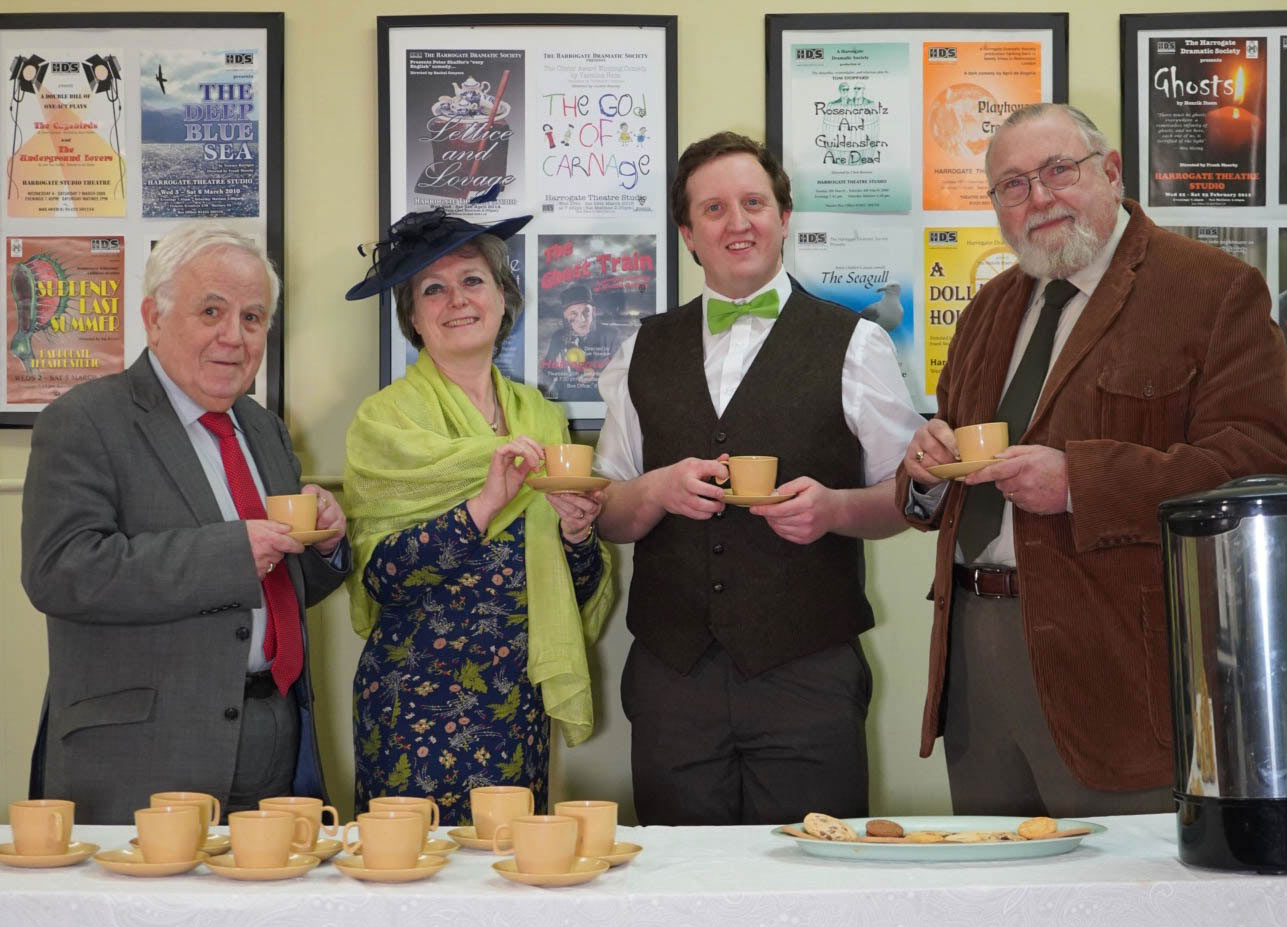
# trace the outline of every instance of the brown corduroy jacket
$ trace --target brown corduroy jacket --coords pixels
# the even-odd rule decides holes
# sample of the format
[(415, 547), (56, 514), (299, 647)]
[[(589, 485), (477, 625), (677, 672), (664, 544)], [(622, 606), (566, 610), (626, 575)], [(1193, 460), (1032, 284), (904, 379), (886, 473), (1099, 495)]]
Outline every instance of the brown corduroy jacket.
[[(1015, 509), (1014, 528), (1023, 625), (1037, 689), (1054, 742), (1074, 775), (1091, 789), (1124, 790), (1166, 785), (1172, 778), (1168, 651), (1157, 506), (1163, 499), (1214, 487), (1245, 474), (1287, 472), (1287, 347), (1270, 314), (1270, 294), (1259, 271), (1223, 252), (1156, 227), (1133, 201), (1125, 201), (1131, 219), (1108, 268), (1052, 368), (1028, 429), (1017, 443), (1046, 445), (1066, 452), (1072, 512), (1044, 517)], [(1014, 266), (980, 289), (958, 324), (938, 387), (938, 415), (953, 426), (993, 420), (1034, 280)], [(964, 485), (954, 482), (932, 519), (908, 518), (920, 530), (939, 529), (928, 687), (923, 719), (921, 753), (927, 756), (940, 732), (953, 586), (952, 569)], [(907, 498), (909, 477), (900, 467), (897, 498)]]

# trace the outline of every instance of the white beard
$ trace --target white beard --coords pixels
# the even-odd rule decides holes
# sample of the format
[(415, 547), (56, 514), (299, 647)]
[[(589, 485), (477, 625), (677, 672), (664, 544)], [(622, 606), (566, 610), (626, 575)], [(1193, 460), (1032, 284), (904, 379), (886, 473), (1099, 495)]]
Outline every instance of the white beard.
[(1030, 276), (1037, 278), (1064, 279), (1088, 266), (1111, 237), (1111, 217), (1119, 205), (1114, 201), (1109, 203), (1105, 219), (1110, 232), (1102, 237), (1097, 235), (1088, 215), (1078, 215), (1066, 206), (1056, 205), (1029, 220), (1028, 231), (1045, 222), (1067, 216), (1073, 218), (1073, 224), (1062, 232), (1062, 241), (1052, 247), (1040, 245), (1026, 238), (1016, 241), (1004, 236), (1007, 243), (1016, 252), (1021, 268)]

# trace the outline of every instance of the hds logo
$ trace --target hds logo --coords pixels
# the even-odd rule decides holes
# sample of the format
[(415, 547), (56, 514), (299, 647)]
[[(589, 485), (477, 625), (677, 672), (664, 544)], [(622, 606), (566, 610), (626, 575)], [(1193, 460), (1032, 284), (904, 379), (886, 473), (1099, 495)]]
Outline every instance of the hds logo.
[(827, 232), (798, 232), (798, 244), (821, 244), (825, 245), (827, 242)]
[(929, 244), (934, 245), (957, 245), (957, 231), (929, 231)]
[(957, 60), (957, 47), (935, 47), (931, 46), (928, 50), (928, 54), (929, 60)]
[(822, 48), (796, 48), (795, 53), (796, 60), (821, 60), (824, 56)]
[(253, 53), (246, 53), (225, 53), (225, 65), (254, 65), (254, 57)]

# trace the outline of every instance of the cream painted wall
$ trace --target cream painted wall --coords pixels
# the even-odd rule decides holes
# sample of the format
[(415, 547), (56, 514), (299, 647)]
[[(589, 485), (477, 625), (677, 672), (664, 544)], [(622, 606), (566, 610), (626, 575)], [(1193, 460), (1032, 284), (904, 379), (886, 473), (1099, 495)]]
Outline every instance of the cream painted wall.
[[(679, 14), (679, 144), (725, 128), (762, 136), (764, 111), (764, 14), (768, 12), (853, 12), (853, 0), (812, 0), (798, 8), (764, 0), (706, 0), (688, 5), (666, 0), (615, 5), (577, 0), (451, 0), (435, 5), (388, 0), (373, 5), (339, 0), (203, 0), (203, 11), (286, 11), (286, 418), (307, 474), (336, 476), (343, 471), (343, 434), (360, 399), (377, 388), (378, 337), (373, 303), (347, 304), (341, 294), (364, 270), (353, 243), (375, 237), (378, 212), (376, 54), (376, 16), (432, 13), (567, 12)], [(889, 814), (945, 812), (950, 806), (940, 751), (926, 761), (917, 757), (930, 610), (923, 597), (932, 571), (933, 539), (910, 533), (869, 546), (868, 584), (879, 626), (863, 638), (876, 674), (876, 695), (868, 730), (874, 812)], [(18, 577), (20, 494), (29, 448), (28, 430), (2, 430), (0, 438), (0, 673), (5, 697), (0, 712), (0, 821), (8, 801), (25, 797), (28, 764), (45, 678), (45, 627), (20, 588)], [(1113, 139), (1119, 138), (1118, 13), (1213, 10), (1210, 0), (1118, 4), (1109, 0), (991, 3), (941, 0), (925, 9), (946, 12), (1070, 11), (1070, 94)], [(611, 797), (629, 803), (628, 727), (621, 715), (616, 683), (629, 641), (620, 607), (597, 651), (596, 688), (600, 731), (586, 746), (555, 753), (554, 797)], [(349, 630), (346, 600), (339, 593), (310, 613), (314, 671), (319, 688), (322, 745), (332, 795), (344, 812), (351, 810), (350, 685), (361, 642)], [(171, 0), (6, 0), (4, 12), (167, 11), (183, 6)], [(680, 275), (681, 296), (688, 299), (701, 287), (697, 268), (685, 258)], [(862, 10), (908, 12), (905, 2), (872, 0)], [(1240, 9), (1275, 9), (1276, 0), (1239, 0)], [(620, 575), (623, 592), (630, 579), (628, 548)]]

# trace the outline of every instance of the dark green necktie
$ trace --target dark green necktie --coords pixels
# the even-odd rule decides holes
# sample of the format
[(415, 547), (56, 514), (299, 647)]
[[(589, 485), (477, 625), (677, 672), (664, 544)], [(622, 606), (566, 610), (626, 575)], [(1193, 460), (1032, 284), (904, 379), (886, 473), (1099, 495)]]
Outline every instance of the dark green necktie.
[[(1008, 422), (1011, 443), (1017, 443), (1029, 424), (1049, 369), (1054, 341), (1061, 311), (1067, 302), (1078, 293), (1077, 287), (1066, 280), (1052, 280), (1045, 289), (1043, 307), (1022, 358), (1000, 403), (994, 420)], [(960, 516), (958, 539), (966, 564), (972, 564), (999, 533), (1003, 517), (1005, 499), (993, 482), (974, 485), (968, 488)]]
[(707, 303), (708, 326), (711, 334), (718, 334), (730, 328), (736, 319), (744, 315), (753, 315), (768, 319), (777, 319), (779, 306), (777, 289), (770, 289), (744, 303), (735, 303), (715, 298), (708, 298)]

